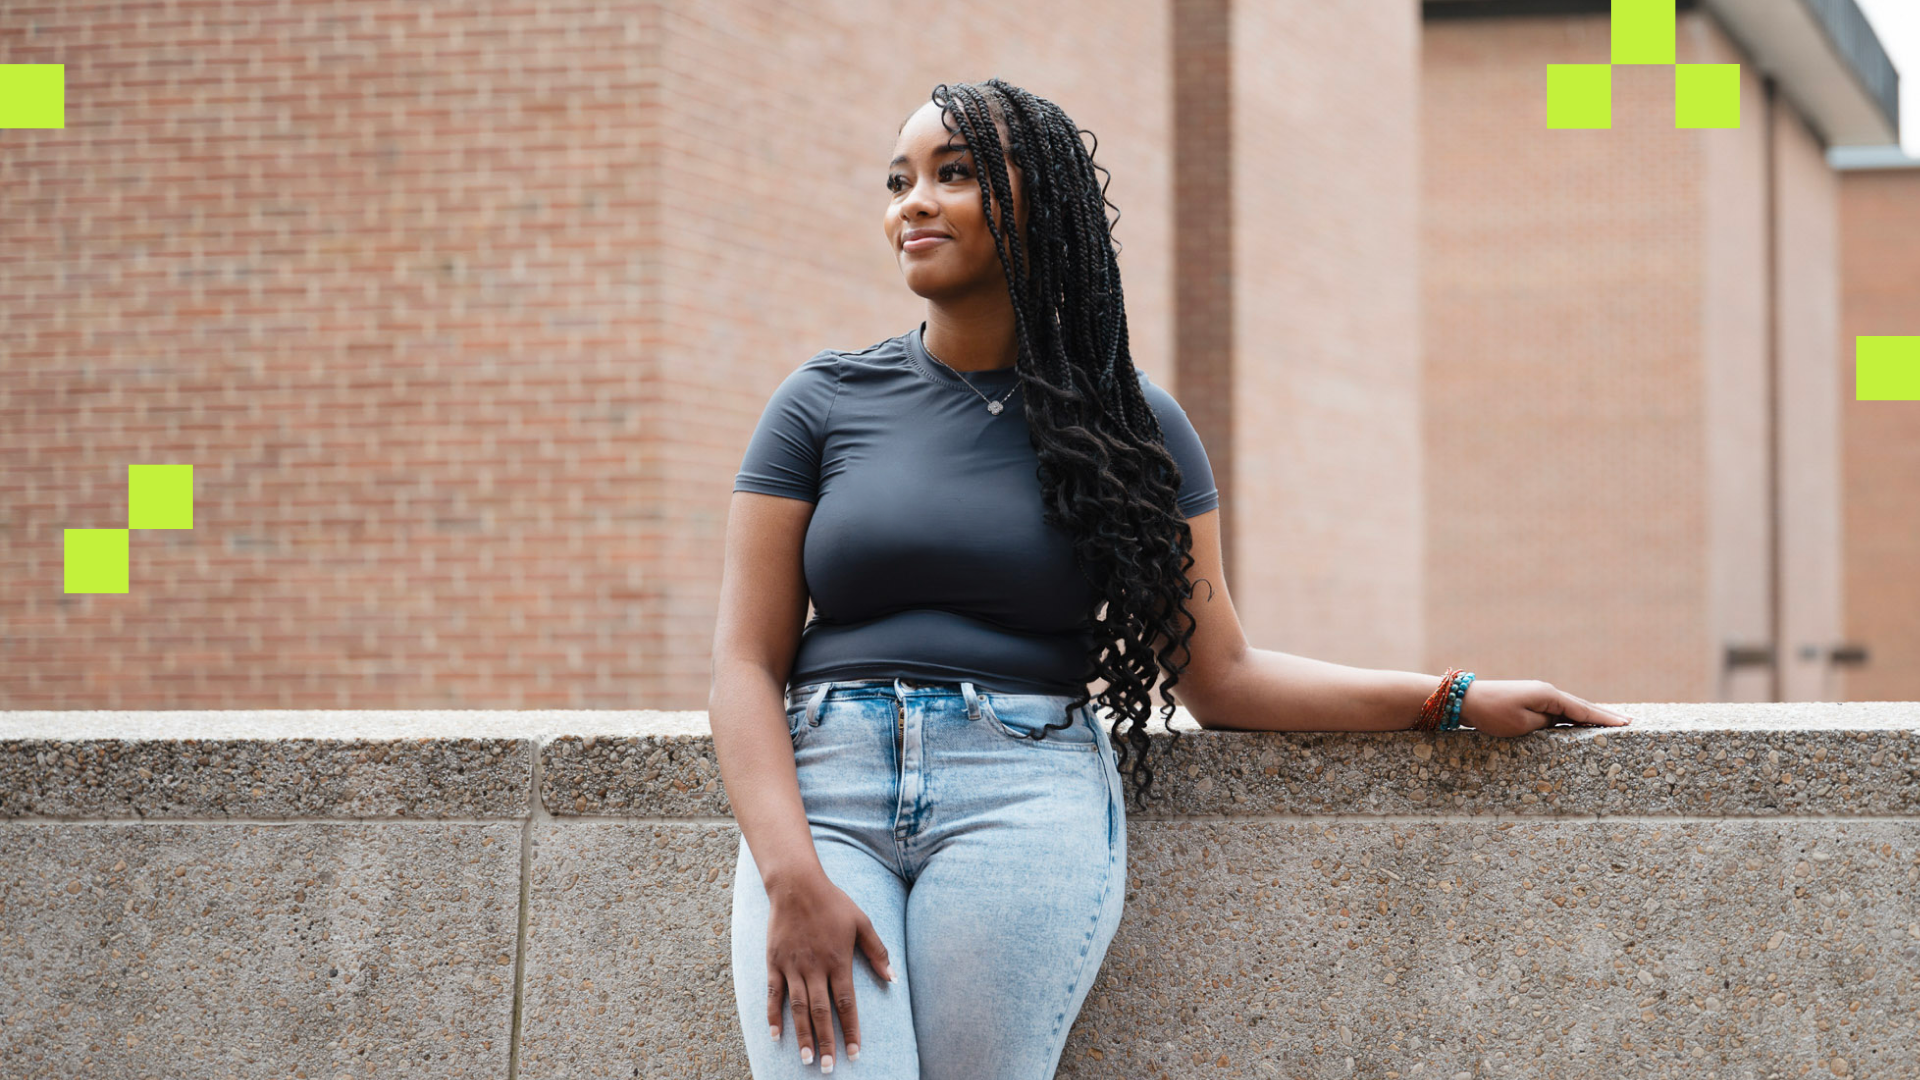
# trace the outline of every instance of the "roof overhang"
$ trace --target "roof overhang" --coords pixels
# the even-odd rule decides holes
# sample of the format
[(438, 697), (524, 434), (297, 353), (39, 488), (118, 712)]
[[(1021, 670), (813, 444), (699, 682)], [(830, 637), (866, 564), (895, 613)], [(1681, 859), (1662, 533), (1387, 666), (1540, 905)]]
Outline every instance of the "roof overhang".
[(1897, 75), (1873, 31), (1852, 0), (1703, 0), (1727, 31), (1798, 106), (1828, 146), (1882, 145), (1899, 141)]
[(1858, 146), (1834, 147), (1827, 151), (1828, 164), (1836, 170), (1845, 171), (1868, 169), (1879, 169), (1920, 168), (1920, 158), (1908, 156), (1900, 145)]
[[(1773, 77), (1782, 92), (1792, 100), (1827, 146), (1882, 145), (1899, 142), (1898, 76), (1873, 30), (1852, 0), (1677, 0), (1676, 11), (1706, 8), (1759, 69)], [(1611, 0), (1423, 0), (1423, 14), (1428, 18), (1491, 17), (1524, 15), (1608, 14)]]

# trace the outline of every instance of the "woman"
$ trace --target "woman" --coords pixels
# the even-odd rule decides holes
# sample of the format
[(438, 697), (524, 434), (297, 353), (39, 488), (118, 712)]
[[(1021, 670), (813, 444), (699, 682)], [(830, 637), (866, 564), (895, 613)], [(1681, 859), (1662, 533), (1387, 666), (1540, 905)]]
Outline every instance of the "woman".
[[(1053, 103), (995, 79), (940, 88), (899, 130), (882, 227), (910, 288), (929, 305), (920, 328), (856, 352), (823, 350), (787, 376), (764, 411), (735, 482), (709, 708), (717, 757), (742, 835), (733, 892), (732, 953), (737, 1003), (752, 1074), (761, 1080), (833, 1070), (842, 1045), (855, 1073), (912, 1080), (1040, 1080), (1050, 1077), (1120, 919), (1126, 883), (1125, 763), (1137, 798), (1151, 790), (1146, 723), (1154, 682), (1204, 726), (1368, 731), (1468, 723), (1493, 735), (1519, 735), (1553, 721), (1628, 722), (1541, 682), (1492, 682), (1346, 667), (1247, 648), (1220, 576), (1216, 492), (1202, 444), (1176, 401), (1133, 367), (1104, 187), (1072, 121)], [(1094, 679), (1116, 723), (1112, 739), (1089, 708)], [(787, 741), (773, 728), (784, 695)]]

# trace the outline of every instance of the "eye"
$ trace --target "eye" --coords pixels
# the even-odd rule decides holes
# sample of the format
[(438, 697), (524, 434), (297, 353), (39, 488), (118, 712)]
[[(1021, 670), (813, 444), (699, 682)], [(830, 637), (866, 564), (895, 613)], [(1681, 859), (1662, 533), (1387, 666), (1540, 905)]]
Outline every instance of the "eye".
[[(957, 162), (943, 165), (936, 174), (943, 179), (947, 176), (949, 170), (958, 170), (960, 176), (971, 176), (970, 170), (963, 164)], [(888, 191), (897, 193), (897, 183), (903, 179), (899, 174), (893, 174), (888, 177), (886, 184)]]

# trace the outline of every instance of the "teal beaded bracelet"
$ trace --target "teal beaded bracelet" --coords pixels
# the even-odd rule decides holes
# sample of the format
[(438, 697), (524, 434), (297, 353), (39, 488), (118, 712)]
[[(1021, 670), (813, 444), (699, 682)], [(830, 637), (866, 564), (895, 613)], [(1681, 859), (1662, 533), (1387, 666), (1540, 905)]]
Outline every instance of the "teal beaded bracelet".
[(1464, 675), (1467, 682), (1473, 678), (1472, 674), (1456, 668), (1449, 668), (1442, 677), (1439, 683), (1423, 704), (1419, 715), (1413, 726), (1414, 731), (1434, 731), (1453, 730), (1459, 726), (1461, 697), (1464, 693), (1466, 683), (1459, 678)]
[(1476, 678), (1473, 672), (1464, 672), (1456, 676), (1449, 688), (1445, 716), (1438, 730), (1447, 731), (1456, 730), (1460, 725), (1460, 713), (1462, 700), (1467, 687)]

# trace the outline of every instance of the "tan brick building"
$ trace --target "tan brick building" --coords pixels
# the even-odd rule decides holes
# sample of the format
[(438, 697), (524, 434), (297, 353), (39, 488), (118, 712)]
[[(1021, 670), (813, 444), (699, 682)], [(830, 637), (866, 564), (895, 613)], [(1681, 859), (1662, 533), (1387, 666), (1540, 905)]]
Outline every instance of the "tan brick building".
[[(1098, 139), (1118, 222), (1135, 360), (1188, 403), (1235, 498), (1240, 592), (1260, 641), (1402, 667), (1420, 662), (1415, 134), (1419, 14), (1413, 1), (1360, 5), (1340, 20), (1315, 3), (989, 3), (916, 25), (885, 4), (818, 7), (730, 2), (488, 7), (434, 1), (392, 10), (339, 2), (150, 12), (114, 22), (42, 4), (8, 27), (10, 62), (68, 63), (67, 129), (10, 133), (0, 213), (22, 244), (0, 268), (4, 340), (0, 708), (700, 706), (705, 700), (729, 483), (766, 396), (786, 373), (822, 347), (857, 348), (904, 331), (925, 316), (882, 238), (885, 163), (898, 125), (941, 82), (1001, 76), (1057, 101)], [(61, 529), (122, 527), (128, 462), (195, 463), (196, 529), (133, 536), (128, 595), (61, 595)], [(1245, 341), (1286, 364), (1231, 363)]]
[[(1789, 39), (1738, 33), (1758, 0), (1682, 11), (1681, 58), (1748, 63), (1739, 131), (1675, 132), (1667, 80), (1652, 69), (1619, 69), (1613, 131), (1545, 131), (1544, 64), (1606, 60), (1605, 17), (1575, 4), (1479, 0), (1238, 3), (977, 4), (937, 25), (904, 23), (888, 5), (811, 7), (732, 0), (704, 4), (374, 7), (330, 2), (140, 13), (119, 21), (40, 4), (7, 26), (10, 62), (68, 64), (66, 129), (6, 132), (10, 181), (0, 191), (11, 254), (0, 266), (0, 708), (699, 707), (704, 700), (730, 479), (770, 389), (821, 347), (863, 348), (923, 318), (882, 239), (884, 162), (898, 124), (939, 82), (1003, 77), (1057, 101), (1098, 139), (1119, 226), (1134, 359), (1181, 400), (1206, 441), (1220, 488), (1233, 595), (1254, 644), (1361, 666), (1547, 678), (1595, 700), (1766, 698), (1766, 669), (1725, 667), (1728, 644), (1830, 645), (1845, 636), (1839, 487), (1840, 183), (1819, 155), (1835, 129), (1851, 140), (1887, 118)], [(128, 595), (61, 595), (61, 530), (123, 526), (127, 463), (195, 463), (195, 530), (134, 534)], [(1789, 698), (1845, 696), (1828, 663), (1792, 655), (1779, 692)], [(1767, 372), (1778, 369), (1781, 423), (1773, 462)], [(1443, 4), (1483, 4), (1482, 19), (1448, 19)]]
[[(1848, 694), (1833, 652), (1842, 646), (1841, 394), (1851, 391), (1839, 359), (1839, 181), (1823, 156), (1828, 144), (1894, 141), (1891, 71), (1870, 36), (1854, 55), (1827, 45), (1866, 24), (1827, 25), (1839, 6), (1782, 2), (1679, 4), (1677, 61), (1742, 65), (1738, 129), (1676, 129), (1672, 66), (1614, 66), (1611, 129), (1548, 130), (1545, 117), (1545, 65), (1610, 62), (1607, 4), (1483, 0), (1428, 2), (1423, 54), (1423, 328), (1427, 470), (1428, 665), (1472, 663), (1484, 674), (1538, 676), (1615, 701), (1836, 700)], [(1778, 647), (1778, 680), (1765, 658)]]
[(1829, 162), (1841, 167), (1839, 229), (1843, 288), (1838, 349), (1843, 376), (1844, 592), (1847, 636), (1869, 649), (1869, 663), (1848, 676), (1849, 700), (1920, 700), (1920, 402), (1857, 401), (1853, 388), (1855, 337), (1920, 335), (1920, 161), (1885, 149), (1860, 152), (1833, 151)]

